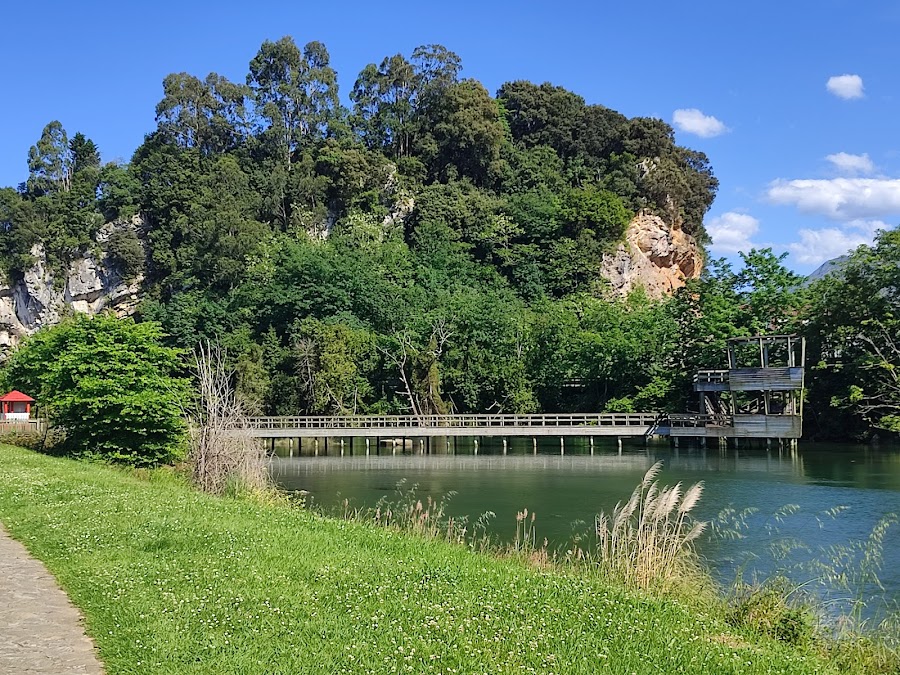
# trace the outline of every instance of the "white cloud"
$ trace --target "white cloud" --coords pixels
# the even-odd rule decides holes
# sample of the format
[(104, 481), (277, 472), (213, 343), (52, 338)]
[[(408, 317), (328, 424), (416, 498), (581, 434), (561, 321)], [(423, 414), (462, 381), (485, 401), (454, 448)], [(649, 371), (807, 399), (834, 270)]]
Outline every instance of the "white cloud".
[(689, 109), (679, 109), (674, 111), (673, 116), (673, 124), (678, 130), (706, 138), (718, 136), (728, 131), (727, 127), (719, 120), (713, 116), (705, 115), (701, 110), (694, 108)]
[(854, 73), (830, 77), (827, 82), (826, 87), (831, 94), (843, 99), (855, 99), (864, 97), (864, 87), (862, 78)]
[(824, 216), (830, 219), (844, 222), (857, 219), (880, 218), (900, 214), (900, 179), (876, 178), (837, 178), (828, 180), (805, 179), (797, 180), (777, 180), (771, 183), (767, 192), (768, 199), (775, 204), (792, 205), (802, 212)]
[(874, 239), (874, 235), (880, 230), (890, 230), (892, 226), (881, 220), (870, 220), (858, 219), (849, 222), (844, 225), (848, 228), (853, 229), (866, 235), (870, 241)]
[(843, 152), (829, 155), (824, 158), (841, 172), (849, 175), (870, 174), (874, 172), (875, 168), (874, 164), (867, 153), (859, 155), (851, 154)]
[(799, 264), (810, 265), (819, 265), (827, 260), (843, 255), (863, 244), (872, 244), (875, 232), (880, 229), (887, 229), (888, 225), (880, 220), (870, 221), (856, 220), (839, 227), (833, 227), (818, 229), (803, 229), (799, 231), (800, 240), (786, 246)]
[(759, 231), (759, 221), (750, 215), (731, 211), (710, 219), (704, 226), (713, 241), (709, 248), (714, 252), (726, 254), (748, 251), (755, 246), (750, 239)]

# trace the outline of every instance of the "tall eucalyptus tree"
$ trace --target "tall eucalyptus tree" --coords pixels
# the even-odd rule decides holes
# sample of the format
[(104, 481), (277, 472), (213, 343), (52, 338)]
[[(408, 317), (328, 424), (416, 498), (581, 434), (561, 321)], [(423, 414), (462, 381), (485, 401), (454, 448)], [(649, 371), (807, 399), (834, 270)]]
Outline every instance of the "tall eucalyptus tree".
[(270, 138), (284, 167), (290, 172), (295, 152), (305, 141), (322, 139), (328, 133), (329, 125), (339, 110), (337, 76), (330, 64), (330, 57), (324, 44), (316, 41), (307, 43), (302, 52), (290, 37), (284, 37), (275, 42), (265, 41), (251, 63), (247, 82), (251, 90), (256, 113), (260, 118), (263, 134)]
[(350, 96), (354, 106), (351, 122), (357, 133), (370, 148), (382, 149), (398, 160), (412, 154), (415, 136), (420, 124), (420, 115), (432, 95), (456, 83), (461, 66), (459, 56), (440, 45), (426, 45), (415, 48), (410, 60), (401, 54), (385, 57), (377, 67), (374, 63), (368, 64), (359, 75)]
[(230, 150), (238, 144), (245, 134), (245, 102), (247, 91), (246, 87), (230, 82), (227, 78), (212, 72), (203, 80), (183, 72), (167, 75), (163, 82), (164, 98), (156, 105), (156, 119), (160, 133), (168, 140), (183, 148), (196, 148), (202, 157)]

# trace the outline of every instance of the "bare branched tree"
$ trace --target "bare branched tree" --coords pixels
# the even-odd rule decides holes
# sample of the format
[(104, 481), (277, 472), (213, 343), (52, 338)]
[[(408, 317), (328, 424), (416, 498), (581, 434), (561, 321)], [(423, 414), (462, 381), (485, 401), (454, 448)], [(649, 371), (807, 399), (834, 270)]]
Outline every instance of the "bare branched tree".
[(197, 383), (197, 391), (193, 409), (187, 412), (191, 437), (191, 449), (189, 459), (192, 465), (193, 481), (204, 491), (220, 495), (230, 486), (260, 491), (269, 487), (266, 452), (261, 442), (250, 434), (247, 417), (232, 385), (234, 373), (227, 365), (225, 351), (207, 342), (199, 346), (194, 355)]
[(427, 347), (423, 352), (419, 360), (419, 392), (419, 411), (426, 412), (431, 415), (447, 414), (447, 407), (442, 398), (440, 388), (441, 380), (438, 366), (445, 346), (453, 335), (445, 318), (439, 318), (432, 324), (432, 333)]
[(429, 352), (434, 360), (439, 359), (443, 352), (444, 347), (453, 335), (447, 320), (443, 317), (439, 317), (434, 322), (432, 326), (432, 339), (431, 343), (434, 348)]
[(412, 359), (414, 352), (412, 336), (405, 331), (396, 335), (397, 344), (398, 348), (396, 352), (390, 349), (379, 347), (379, 352), (397, 368), (403, 390), (396, 392), (407, 400), (411, 414), (421, 419), (421, 414), (410, 378), (407, 372), (407, 365)]
[(377, 347), (385, 360), (396, 367), (401, 387), (396, 393), (406, 399), (410, 413), (418, 419), (420, 424), (427, 425), (429, 416), (446, 414), (446, 405), (441, 397), (438, 364), (446, 345), (453, 335), (448, 322), (445, 318), (439, 317), (433, 323), (430, 337), (426, 346), (420, 345), (411, 331), (405, 330), (394, 335), (394, 343), (389, 347)]
[(297, 338), (294, 342), (294, 349), (297, 361), (296, 372), (299, 382), (301, 391), (306, 395), (312, 406), (315, 400), (316, 374), (319, 368), (319, 354), (314, 341), (309, 338)]

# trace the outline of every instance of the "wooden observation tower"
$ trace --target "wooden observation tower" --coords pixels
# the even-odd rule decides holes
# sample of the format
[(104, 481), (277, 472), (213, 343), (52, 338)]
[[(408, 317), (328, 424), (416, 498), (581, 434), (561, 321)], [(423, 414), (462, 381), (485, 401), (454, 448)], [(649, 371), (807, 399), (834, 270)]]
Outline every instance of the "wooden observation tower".
[(722, 436), (736, 438), (798, 439), (802, 432), (805, 349), (805, 339), (792, 335), (768, 335), (729, 339), (727, 346), (728, 370), (699, 370), (695, 378), (695, 390), (699, 397), (700, 413), (721, 419), (722, 424), (708, 424), (705, 436)]

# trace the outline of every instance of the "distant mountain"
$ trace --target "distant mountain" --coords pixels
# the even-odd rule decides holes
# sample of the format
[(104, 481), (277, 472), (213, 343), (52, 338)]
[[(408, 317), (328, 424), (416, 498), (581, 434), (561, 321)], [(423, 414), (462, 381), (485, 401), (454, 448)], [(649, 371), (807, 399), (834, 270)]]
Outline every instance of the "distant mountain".
[(843, 255), (825, 262), (808, 276), (806, 277), (805, 282), (807, 285), (841, 269), (849, 259), (849, 255)]

